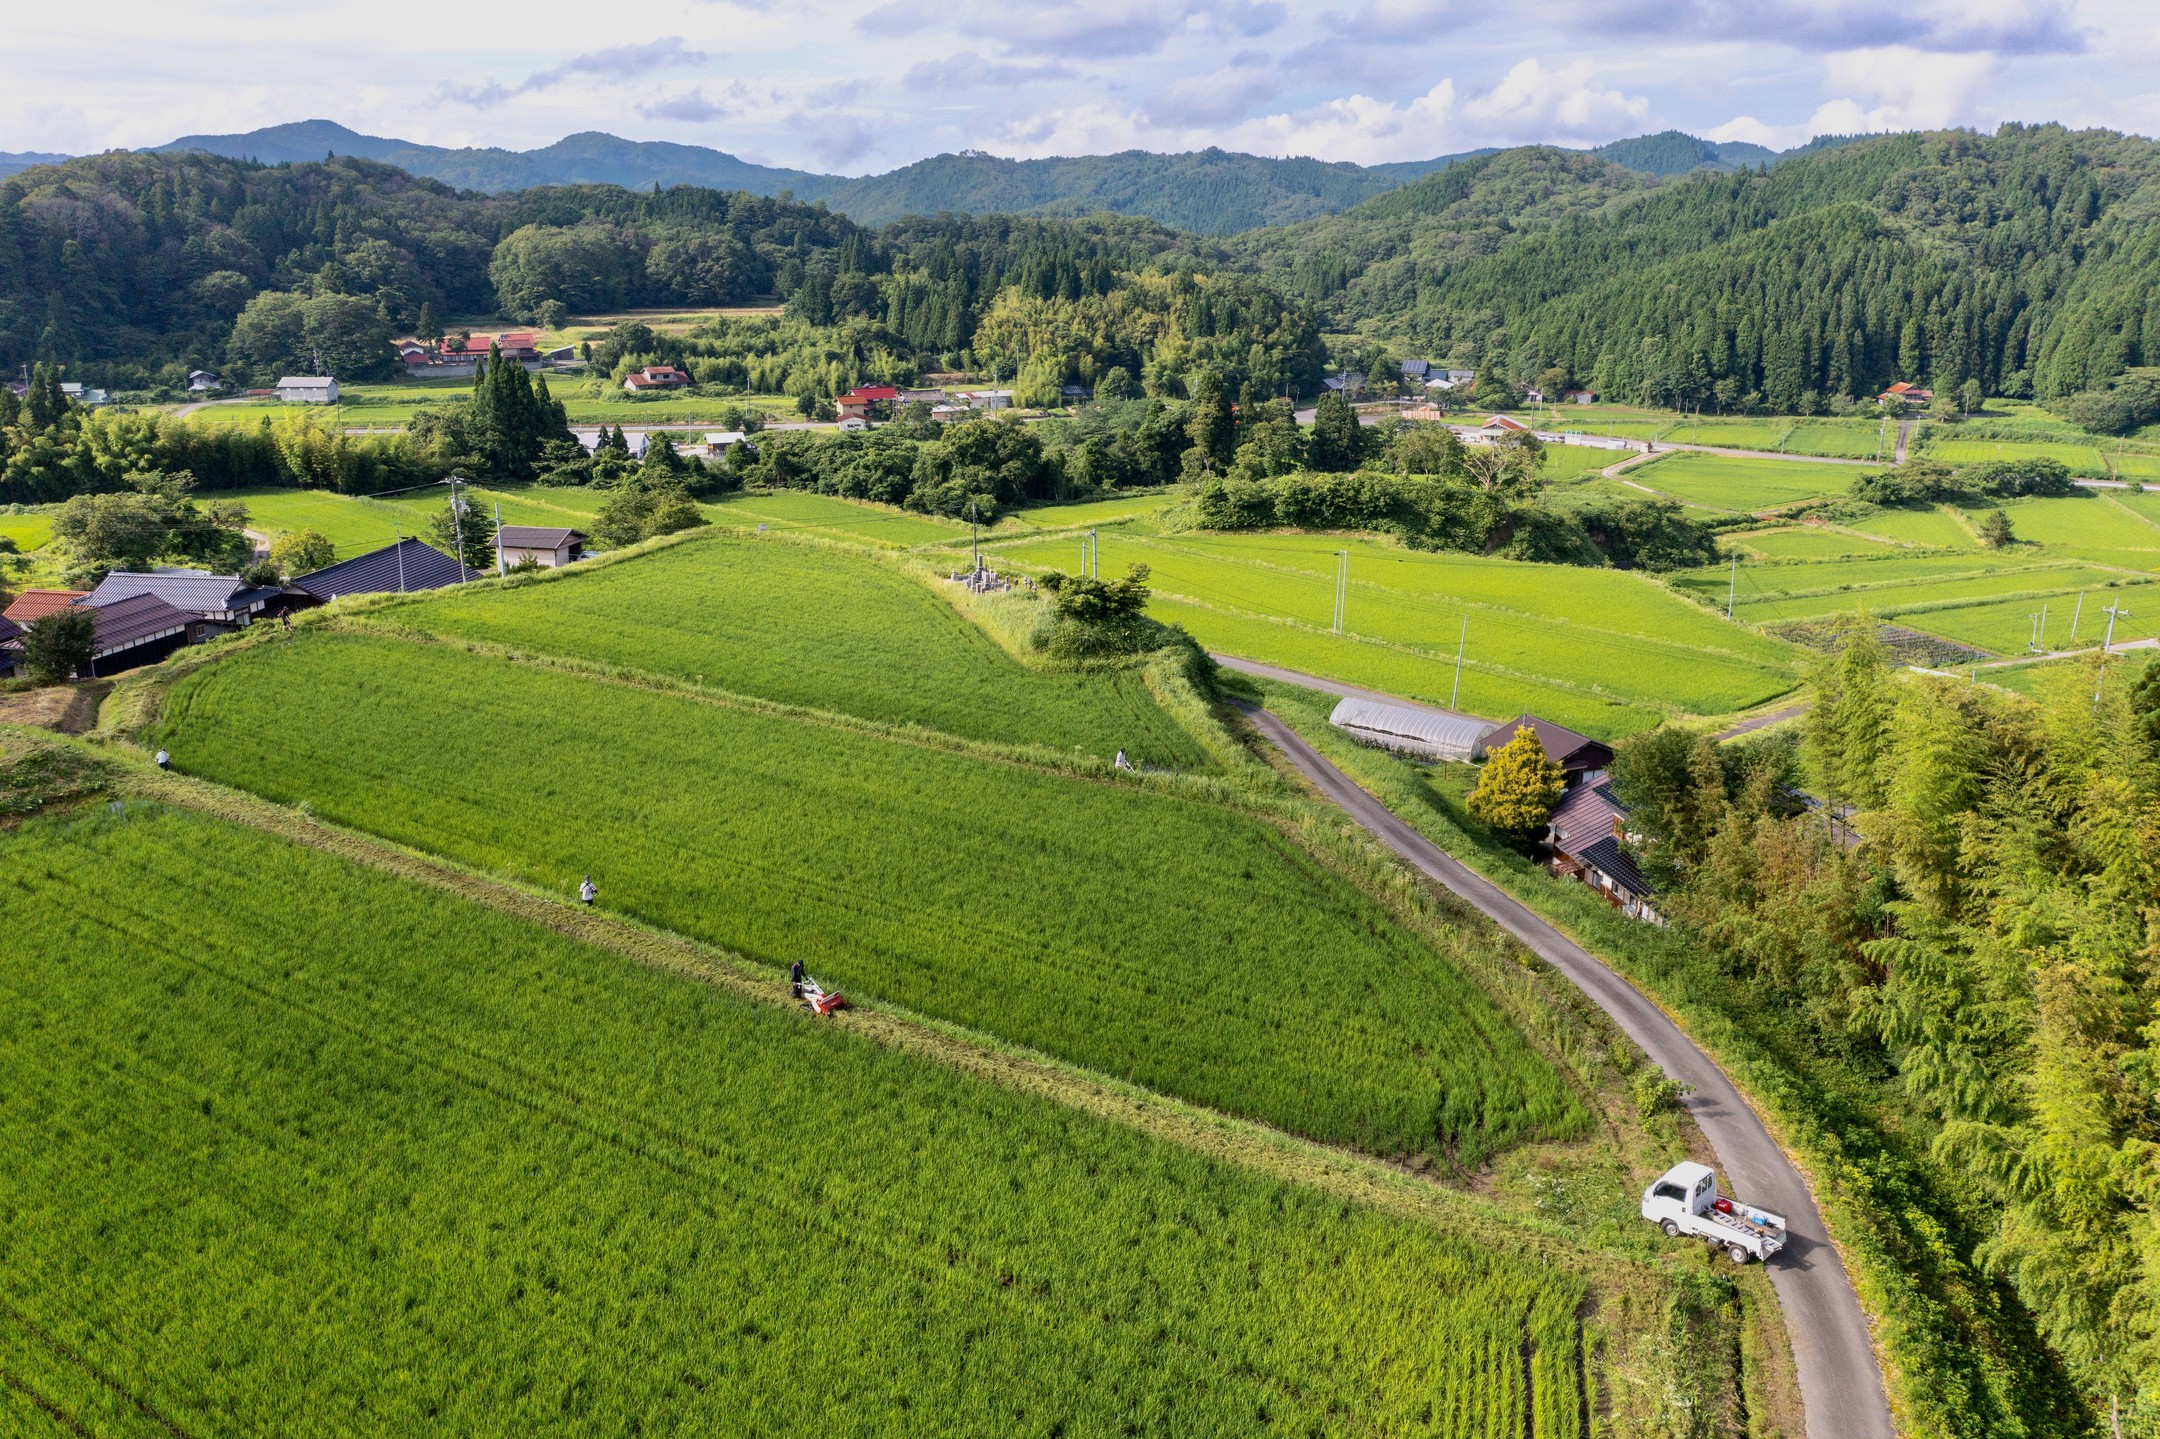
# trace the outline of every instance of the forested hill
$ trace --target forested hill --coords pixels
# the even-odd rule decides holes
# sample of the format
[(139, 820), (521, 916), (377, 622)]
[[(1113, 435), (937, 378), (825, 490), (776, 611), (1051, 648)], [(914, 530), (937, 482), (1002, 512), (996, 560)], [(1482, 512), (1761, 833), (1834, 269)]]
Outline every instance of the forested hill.
[(1144, 220), (1101, 216), (1075, 221), (1005, 217), (941, 217), (871, 231), (822, 206), (684, 186), (640, 193), (609, 186), (542, 187), (493, 196), (460, 191), (360, 157), (271, 166), (201, 154), (110, 153), (30, 170), (0, 183), (0, 367), (58, 360), (72, 377), (126, 391), (173, 383), (191, 365), (272, 378), (284, 364), (319, 364), (346, 379), (383, 378), (395, 367), (390, 338), (436, 317), (501, 314), (532, 323), (558, 310), (585, 315), (636, 306), (719, 306), (780, 297), (816, 325), (863, 319), (911, 348), (939, 352), (968, 346), (977, 319), (1008, 285), (1047, 301), (1106, 295), (1132, 269), (1222, 263), (1187, 237)]
[(1974, 379), (1988, 392), (2052, 397), (2089, 388), (2160, 356), (2160, 144), (2139, 138), (2049, 126), (2008, 126), (1991, 136), (1952, 132), (1884, 136), (1813, 149), (1768, 168), (1651, 186), (1630, 171), (1566, 151), (1518, 150), (1467, 162), (1332, 218), (1237, 238), (1240, 259), (1302, 297), (1331, 308), (1335, 321), (1434, 355), (1496, 360), (1519, 375), (1557, 366), (1617, 397), (1732, 408), (1751, 394), (1779, 411), (1816, 409), (1837, 395), (1866, 395), (1900, 378), (1949, 387)]
[[(1487, 149), (1370, 166), (1209, 150), (1171, 154), (1131, 151), (1110, 155), (1014, 160), (972, 151), (930, 157), (885, 174), (852, 178), (760, 165), (705, 146), (627, 140), (597, 131), (575, 134), (541, 149), (447, 148), (358, 132), (318, 118), (234, 134), (186, 136), (156, 148), (159, 154), (194, 151), (273, 164), (310, 162), (334, 155), (374, 159), (456, 187), (494, 193), (538, 186), (611, 184), (635, 190), (686, 185), (820, 201), (862, 223), (877, 226), (908, 215), (1019, 213), (1063, 215), (1105, 212), (1146, 217), (1193, 233), (1215, 235), (1329, 215), (1455, 163), (1497, 152)], [(1712, 142), (1671, 131), (1612, 142), (1586, 153), (1643, 174), (1664, 176), (1774, 162), (1777, 154), (1757, 145)], [(23, 157), (23, 165), (61, 157)], [(13, 172), (0, 154), (0, 176)]]

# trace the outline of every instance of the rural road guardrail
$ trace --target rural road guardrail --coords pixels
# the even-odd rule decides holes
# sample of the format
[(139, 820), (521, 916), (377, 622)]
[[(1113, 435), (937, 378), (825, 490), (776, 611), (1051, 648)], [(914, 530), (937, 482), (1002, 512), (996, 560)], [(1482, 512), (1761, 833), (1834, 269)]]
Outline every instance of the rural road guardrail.
[(1863, 1310), (1806, 1182), (1728, 1077), (1659, 1007), (1618, 974), (1491, 882), (1454, 859), (1363, 790), (1274, 715), (1253, 705), (1244, 708), (1257, 727), (1319, 790), (1403, 859), (1487, 916), (1580, 988), (1668, 1075), (1693, 1089), (1682, 1102), (1710, 1144), (1733, 1190), (1787, 1217), (1788, 1247), (1766, 1268), (1783, 1310), (1796, 1365), (1809, 1439), (1896, 1439), (1882, 1379)]

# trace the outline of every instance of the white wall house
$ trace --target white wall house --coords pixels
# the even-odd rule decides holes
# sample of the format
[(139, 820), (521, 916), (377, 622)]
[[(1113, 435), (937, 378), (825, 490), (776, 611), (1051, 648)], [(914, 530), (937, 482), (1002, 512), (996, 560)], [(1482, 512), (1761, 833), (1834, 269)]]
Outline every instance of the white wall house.
[(287, 403), (312, 404), (336, 404), (340, 395), (334, 377), (303, 377), (287, 376), (279, 379), (276, 388), (280, 401)]

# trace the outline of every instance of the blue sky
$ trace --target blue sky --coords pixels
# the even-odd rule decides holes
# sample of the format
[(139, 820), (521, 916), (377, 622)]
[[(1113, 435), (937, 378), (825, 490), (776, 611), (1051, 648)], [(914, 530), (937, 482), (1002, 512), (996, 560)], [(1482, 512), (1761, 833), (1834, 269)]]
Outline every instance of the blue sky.
[(1554, 0), (1528, 8), (1449, 0), (957, 0), (652, 0), (624, 7), (536, 0), (496, 7), (380, 0), (365, 6), (226, 0), (105, 0), (87, 27), (82, 13), (48, 4), (10, 21), (0, 64), (0, 150), (87, 151), (316, 117), (418, 141), (532, 148), (581, 129), (707, 145), (762, 162), (856, 175), (967, 147), (1015, 157), (1207, 146), (1373, 163), (1514, 143), (1588, 144), (1669, 127), (1784, 147), (1816, 134), (2039, 119), (2160, 134), (2160, 5), (2148, 0)]

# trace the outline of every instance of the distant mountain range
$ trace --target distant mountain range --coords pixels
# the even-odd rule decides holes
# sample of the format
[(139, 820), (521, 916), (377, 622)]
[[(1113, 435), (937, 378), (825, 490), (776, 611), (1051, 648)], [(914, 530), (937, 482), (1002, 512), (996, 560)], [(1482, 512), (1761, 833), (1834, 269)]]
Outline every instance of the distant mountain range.
[[(318, 160), (331, 153), (376, 160), (462, 189), (499, 192), (556, 184), (612, 184), (635, 190), (682, 185), (820, 200), (866, 226), (940, 212), (1072, 215), (1102, 211), (1143, 216), (1195, 234), (1224, 234), (1334, 214), (1459, 162), (1495, 153), (1490, 149), (1373, 166), (1299, 158), (1272, 158), (1212, 149), (1171, 155), (1132, 150), (1112, 155), (1013, 160), (971, 151), (932, 157), (884, 174), (855, 178), (760, 165), (709, 147), (624, 139), (596, 131), (574, 134), (541, 149), (449, 148), (363, 134), (319, 118), (240, 134), (186, 136), (154, 149), (159, 152), (198, 151), (272, 164)], [(1664, 176), (1773, 163), (1779, 154), (1758, 145), (1713, 142), (1672, 131), (1600, 145), (1588, 154), (1639, 173)], [(65, 156), (0, 152), (0, 177)]]

